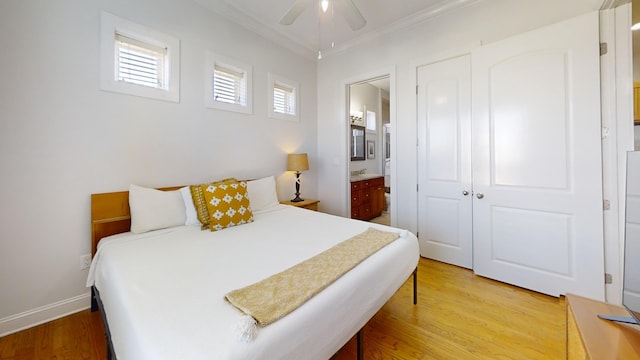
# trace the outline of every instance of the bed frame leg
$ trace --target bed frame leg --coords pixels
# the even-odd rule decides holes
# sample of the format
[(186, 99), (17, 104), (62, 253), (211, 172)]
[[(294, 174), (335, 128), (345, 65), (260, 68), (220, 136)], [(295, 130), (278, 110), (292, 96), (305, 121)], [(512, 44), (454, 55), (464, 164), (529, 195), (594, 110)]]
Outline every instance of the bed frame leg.
[(102, 318), (105, 331), (106, 348), (107, 352), (106, 356), (107, 360), (115, 360), (116, 358), (115, 353), (113, 349), (113, 344), (111, 340), (109, 325), (106, 316), (103, 305), (101, 300), (99, 291), (93, 285), (91, 289), (92, 291), (92, 307), (95, 300), (96, 306), (100, 311)]
[(364, 356), (363, 353), (364, 348), (363, 343), (363, 333), (362, 335), (363, 329), (360, 329), (357, 334), (357, 359), (359, 360), (363, 360)]
[(95, 291), (94, 287), (92, 285), (91, 290), (91, 312), (94, 312), (99, 310), (98, 305), (96, 298)]
[(418, 269), (417, 266), (413, 273), (413, 304), (416, 305), (417, 303), (417, 283)]

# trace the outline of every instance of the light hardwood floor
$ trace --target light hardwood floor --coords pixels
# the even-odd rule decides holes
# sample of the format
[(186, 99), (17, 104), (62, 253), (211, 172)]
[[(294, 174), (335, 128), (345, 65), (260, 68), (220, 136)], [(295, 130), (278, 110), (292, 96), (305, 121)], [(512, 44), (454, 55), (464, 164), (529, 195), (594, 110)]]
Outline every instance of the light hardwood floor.
[(368, 220), (371, 222), (380, 224), (390, 226), (390, 213), (384, 212), (383, 212), (381, 216)]
[[(364, 359), (565, 359), (566, 344), (566, 313), (564, 297), (554, 298), (476, 276), (469, 270), (425, 259), (419, 259), (418, 305), (412, 305), (412, 283), (409, 279), (393, 297), (364, 328)], [(105, 359), (105, 349), (102, 322), (99, 313), (91, 313), (88, 310), (20, 332), (0, 338), (0, 359), (24, 360), (37, 359)], [(356, 344), (353, 338), (332, 359), (356, 359)]]

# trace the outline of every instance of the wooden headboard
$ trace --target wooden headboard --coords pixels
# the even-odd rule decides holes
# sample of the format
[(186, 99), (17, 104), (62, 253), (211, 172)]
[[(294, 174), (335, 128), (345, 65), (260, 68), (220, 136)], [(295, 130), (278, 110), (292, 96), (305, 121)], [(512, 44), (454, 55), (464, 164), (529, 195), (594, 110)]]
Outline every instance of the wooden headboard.
[[(92, 256), (95, 255), (98, 242), (104, 237), (120, 233), (126, 232), (130, 230), (131, 220), (129, 204), (129, 191), (91, 194), (91, 242)], [(172, 190), (177, 190), (181, 186), (161, 188), (159, 190), (167, 191)]]

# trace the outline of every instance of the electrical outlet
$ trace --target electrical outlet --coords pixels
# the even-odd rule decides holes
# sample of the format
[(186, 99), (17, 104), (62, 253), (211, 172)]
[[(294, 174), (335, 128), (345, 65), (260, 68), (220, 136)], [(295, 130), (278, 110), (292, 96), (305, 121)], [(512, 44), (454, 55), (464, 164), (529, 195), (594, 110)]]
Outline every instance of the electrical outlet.
[(81, 255), (80, 258), (80, 269), (83, 270), (89, 268), (91, 264), (91, 255), (89, 254), (85, 254), (87, 255)]

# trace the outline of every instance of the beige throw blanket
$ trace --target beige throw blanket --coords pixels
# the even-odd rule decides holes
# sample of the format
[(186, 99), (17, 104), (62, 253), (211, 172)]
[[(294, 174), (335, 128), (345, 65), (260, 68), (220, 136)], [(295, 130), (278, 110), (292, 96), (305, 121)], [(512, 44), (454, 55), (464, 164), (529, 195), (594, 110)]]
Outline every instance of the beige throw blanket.
[(321, 253), (290, 268), (261, 281), (240, 289), (234, 290), (225, 295), (225, 299), (237, 308), (254, 319), (260, 326), (266, 326), (280, 319), (297, 308), (375, 252), (397, 239), (399, 235), (394, 232), (387, 232), (370, 228), (364, 232), (344, 241)]

